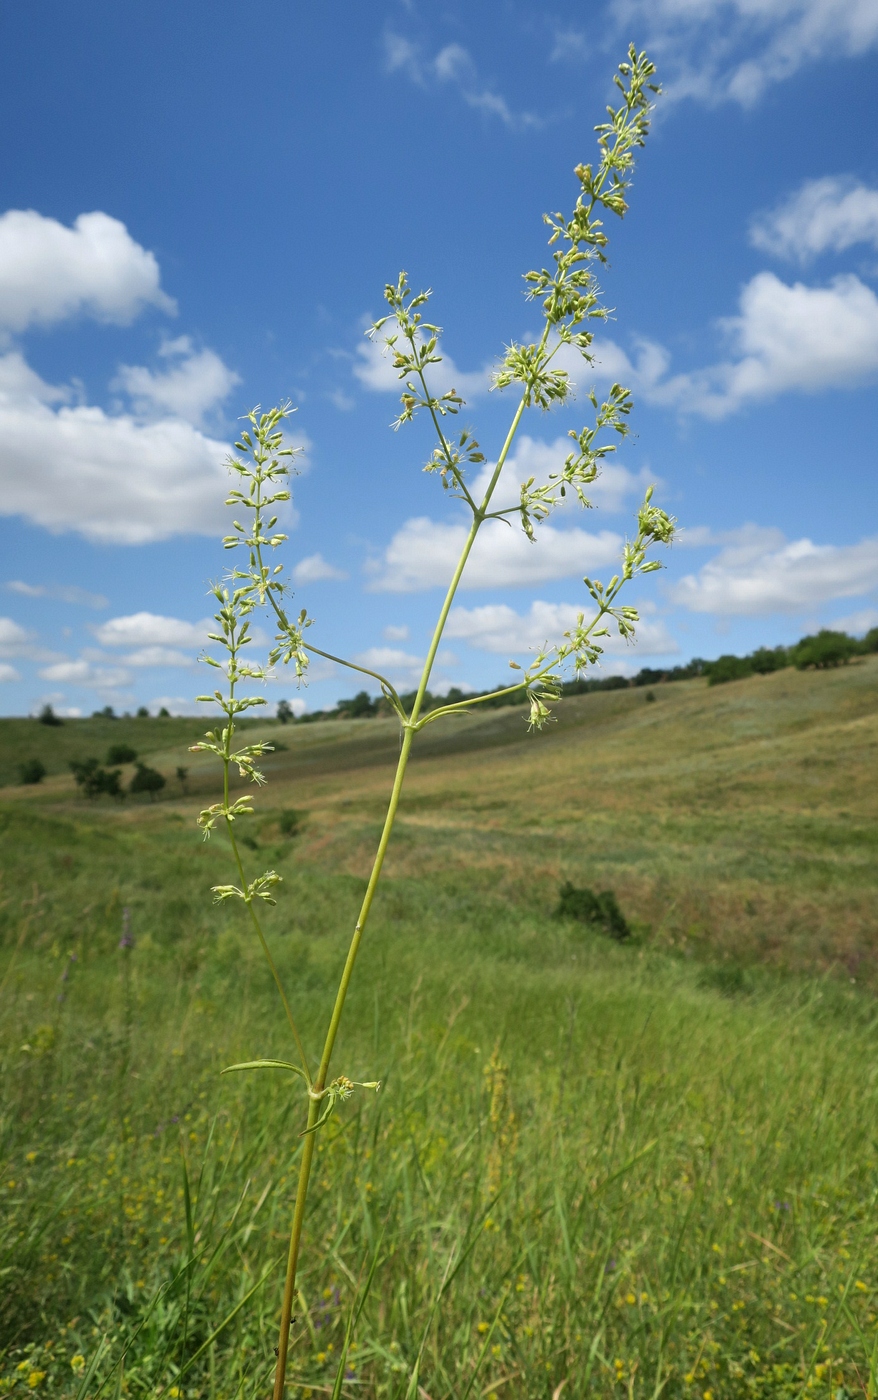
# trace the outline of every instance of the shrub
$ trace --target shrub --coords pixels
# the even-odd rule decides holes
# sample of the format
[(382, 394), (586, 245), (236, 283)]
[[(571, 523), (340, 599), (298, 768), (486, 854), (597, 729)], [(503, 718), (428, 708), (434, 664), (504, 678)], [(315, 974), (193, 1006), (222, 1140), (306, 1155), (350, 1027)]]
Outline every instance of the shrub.
[(759, 648), (750, 655), (749, 660), (753, 671), (759, 674), (769, 674), (789, 666), (790, 662), (788, 650), (782, 646), (772, 648)]
[(740, 658), (730, 654), (724, 654), (715, 661), (707, 664), (705, 670), (710, 686), (729, 682), (750, 676), (753, 671), (752, 663), (749, 657)]
[(164, 788), (166, 781), (163, 775), (156, 770), (138, 762), (136, 766), (136, 770), (129, 783), (129, 792), (133, 793), (148, 792), (151, 800), (155, 801), (155, 794)]
[(106, 762), (111, 765), (124, 764), (134, 762), (137, 758), (137, 753), (130, 745), (123, 743), (119, 743), (109, 746)]
[(631, 929), (618, 904), (615, 894), (608, 890), (595, 894), (591, 889), (574, 887), (569, 881), (561, 887), (556, 917), (565, 918), (600, 927), (617, 941), (623, 941), (631, 936)]
[(150, 718), (148, 709), (144, 706), (140, 706), (136, 712), (136, 718)]
[(120, 799), (124, 799), (124, 791), (120, 784), (120, 773), (118, 769), (107, 770), (101, 766), (96, 758), (91, 758), (81, 761), (70, 761), (70, 767), (76, 783), (87, 798), (94, 799), (104, 794)]
[(820, 669), (847, 664), (851, 657), (860, 651), (860, 645), (851, 636), (828, 629), (821, 629), (816, 635), (806, 636), (792, 649), (792, 659), (797, 669), (804, 669), (811, 666)]
[(39, 784), (45, 776), (47, 771), (41, 760), (36, 757), (23, 762), (19, 767), (21, 785)]
[(56, 716), (51, 705), (47, 704), (43, 706), (38, 717), (38, 722), (50, 726), (61, 726), (64, 722), (60, 717)]
[(158, 712), (158, 718), (167, 718), (171, 717), (168, 709), (163, 705)]
[(373, 700), (366, 691), (362, 690), (350, 699), (339, 700), (337, 706), (339, 718), (357, 718), (374, 717), (378, 712), (380, 701), (377, 699)]
[(286, 836), (295, 836), (301, 829), (305, 813), (294, 809), (289, 809), (281, 812), (279, 819), (279, 827), (282, 834)]

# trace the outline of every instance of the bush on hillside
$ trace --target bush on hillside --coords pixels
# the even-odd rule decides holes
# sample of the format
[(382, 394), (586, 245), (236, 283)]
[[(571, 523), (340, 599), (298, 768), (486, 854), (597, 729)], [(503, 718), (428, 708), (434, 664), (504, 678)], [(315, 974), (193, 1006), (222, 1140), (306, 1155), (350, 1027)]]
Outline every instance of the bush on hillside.
[(150, 800), (155, 801), (155, 794), (164, 788), (166, 781), (163, 775), (139, 761), (136, 766), (136, 770), (129, 784), (129, 791), (133, 794), (144, 792), (149, 794)]
[(362, 690), (352, 698), (339, 700), (337, 705), (338, 717), (343, 718), (357, 718), (374, 717), (378, 712), (380, 701), (377, 699), (373, 700), (366, 691)]
[(769, 674), (789, 666), (790, 662), (788, 648), (781, 646), (773, 648), (760, 647), (751, 654), (749, 660), (753, 671), (758, 674)]
[(749, 657), (740, 658), (730, 654), (724, 654), (715, 661), (707, 664), (705, 668), (710, 686), (729, 682), (750, 676), (754, 671)]
[(288, 809), (280, 813), (279, 822), (279, 827), (282, 834), (286, 836), (295, 836), (301, 829), (302, 823), (306, 813), (293, 809)]
[(112, 745), (108, 748), (107, 763), (111, 765), (126, 764), (136, 761), (137, 753), (130, 745), (123, 742)]
[(861, 651), (861, 647), (855, 639), (843, 633), (822, 628), (816, 635), (806, 636), (792, 649), (793, 664), (799, 669), (811, 667), (822, 669), (847, 664), (852, 657)]
[(46, 775), (47, 770), (41, 760), (36, 757), (23, 762), (19, 767), (21, 785), (31, 785), (40, 783)]
[(560, 891), (559, 904), (555, 912), (557, 916), (600, 927), (617, 941), (623, 941), (631, 936), (631, 929), (618, 904), (615, 894), (608, 890), (595, 894), (591, 889), (574, 887), (571, 882), (565, 882)]
[(124, 798), (124, 792), (120, 783), (120, 773), (118, 769), (107, 770), (101, 766), (96, 758), (90, 758), (82, 761), (71, 760), (70, 767), (76, 783), (82, 790), (84, 795), (90, 799), (95, 799), (102, 794), (115, 797), (120, 800)]
[(54, 713), (52, 706), (46, 703), (42, 708), (38, 717), (38, 722), (50, 726), (61, 726), (64, 721)]

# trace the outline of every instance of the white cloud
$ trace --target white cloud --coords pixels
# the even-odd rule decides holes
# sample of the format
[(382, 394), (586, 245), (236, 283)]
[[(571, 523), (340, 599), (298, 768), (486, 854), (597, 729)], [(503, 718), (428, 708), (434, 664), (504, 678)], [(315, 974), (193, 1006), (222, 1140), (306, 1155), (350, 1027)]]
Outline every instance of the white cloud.
[(169, 667), (178, 668), (189, 668), (197, 665), (196, 659), (180, 651), (173, 648), (159, 646), (146, 646), (125, 655), (122, 659), (126, 665), (141, 668)]
[(740, 314), (721, 323), (730, 339), (736, 357), (690, 373), (667, 375), (669, 357), (662, 347), (641, 344), (639, 359), (632, 362), (619, 347), (605, 341), (599, 346), (597, 372), (605, 379), (622, 379), (649, 402), (714, 419), (721, 418), (751, 402), (772, 398), (783, 392), (819, 392), (838, 387), (847, 388), (871, 379), (878, 371), (878, 297), (855, 275), (838, 276), (826, 287), (809, 287), (799, 282), (788, 286), (771, 272), (761, 272), (744, 287), (740, 300)]
[(30, 369), (18, 352), (0, 356), (0, 515), (21, 515), (55, 533), (71, 529), (94, 541), (138, 544), (187, 533), (220, 534), (228, 524), (224, 499), (228, 489), (227, 445), (208, 437), (189, 424), (171, 418), (144, 424), (127, 415), (110, 416), (97, 406), (52, 406), (69, 397), (69, 391), (48, 385)]
[(861, 55), (878, 43), (878, 9), (873, 0), (614, 0), (615, 17), (627, 35), (635, 23), (648, 51), (659, 60), (662, 72), (672, 75), (665, 84), (671, 97), (692, 97), (713, 105), (727, 99), (751, 107), (770, 85), (791, 76), (808, 63), (821, 59)]
[(161, 289), (159, 268), (155, 257), (132, 239), (123, 223), (99, 211), (79, 215), (71, 229), (34, 211), (9, 210), (0, 217), (0, 328), (17, 333), (33, 325), (48, 325), (81, 312), (103, 321), (127, 324), (149, 303), (171, 313), (176, 305)]
[(112, 618), (95, 629), (95, 635), (100, 644), (107, 647), (200, 647), (206, 644), (208, 632), (216, 629), (212, 619), (204, 619), (197, 623), (190, 623), (179, 619), (142, 611), (135, 614)]
[(850, 177), (827, 177), (808, 181), (770, 212), (759, 215), (751, 224), (750, 239), (753, 245), (776, 256), (803, 264), (828, 249), (838, 252), (858, 244), (867, 243), (878, 249), (878, 189), (870, 188)]
[(76, 585), (33, 585), (20, 580), (10, 580), (4, 586), (6, 590), (28, 598), (43, 598), (75, 605), (87, 606), (94, 609), (102, 609), (108, 605), (108, 599), (102, 595), (90, 593)]
[[(590, 616), (589, 599), (584, 599), (581, 605), (533, 601), (527, 614), (521, 615), (505, 604), (492, 604), (470, 609), (455, 606), (449, 616), (445, 635), (452, 639), (464, 639), (472, 646), (494, 653), (520, 656), (540, 648), (545, 642), (558, 643), (564, 633), (575, 627), (580, 613)], [(664, 655), (678, 652), (679, 648), (662, 621), (643, 615), (636, 629), (636, 645), (641, 655)], [(615, 635), (599, 640), (608, 655), (622, 655), (630, 651), (630, 645)], [(655, 610), (651, 604), (641, 605), (641, 614)]]
[(324, 560), (321, 554), (317, 553), (301, 560), (293, 569), (293, 577), (295, 582), (301, 585), (326, 580), (344, 580), (348, 578), (348, 574)]
[(30, 635), (18, 624), (8, 617), (0, 617), (0, 648), (5, 656), (10, 654), (10, 648), (20, 648), (28, 643)]
[(409, 654), (401, 649), (388, 646), (375, 646), (355, 655), (354, 660), (360, 665), (387, 677), (399, 686), (416, 686), (420, 679), (424, 662), (424, 657)]
[(41, 647), (35, 642), (34, 635), (8, 617), (0, 617), (0, 658), (28, 659), (36, 661), (49, 662), (59, 659), (58, 654)]
[[(520, 501), (520, 486), (533, 477), (537, 485), (546, 482), (551, 472), (561, 470), (567, 456), (577, 448), (568, 436), (559, 437), (550, 443), (522, 434), (516, 441), (514, 454), (508, 457), (492, 501), (492, 509), (506, 508)], [(656, 480), (645, 469), (636, 475), (612, 458), (604, 462), (599, 477), (585, 491), (593, 505), (612, 513), (621, 511), (632, 496), (642, 497), (647, 486)], [(486, 462), (469, 488), (477, 502), (483, 497), (495, 469), (496, 462)], [(581, 510), (575, 495), (569, 495), (566, 508)]]
[(137, 414), (147, 417), (159, 417), (168, 414), (197, 425), (202, 423), (206, 414), (224, 400), (235, 386), (241, 383), (240, 375), (226, 366), (216, 353), (208, 349), (195, 351), (190, 338), (183, 336), (163, 344), (158, 353), (171, 361), (171, 367), (165, 373), (156, 373), (143, 366), (121, 365), (111, 388), (125, 392), (131, 399)]
[(386, 640), (393, 642), (404, 641), (408, 639), (410, 633), (409, 626), (404, 625), (388, 625), (383, 630), (383, 634)]
[(419, 87), (432, 88), (438, 84), (449, 84), (456, 87), (464, 102), (472, 108), (499, 119), (510, 129), (519, 130), (543, 127), (543, 120), (532, 113), (514, 111), (503, 97), (481, 78), (476, 65), (469, 51), (456, 42), (444, 46), (433, 59), (425, 59), (419, 47), (400, 35), (389, 31), (385, 36), (385, 61), (387, 70), (402, 72)]
[(733, 540), (695, 574), (682, 578), (668, 590), (673, 601), (694, 612), (730, 616), (761, 615), (776, 612), (793, 613), (813, 609), (834, 599), (861, 595), (878, 587), (878, 538), (868, 538), (857, 544), (843, 546), (817, 545), (807, 538), (789, 542), (777, 531), (750, 525), (742, 528)]
[[(353, 369), (355, 376), (365, 388), (377, 392), (402, 393), (403, 383), (393, 365), (391, 355), (383, 339), (373, 340), (365, 336), (357, 348)], [(426, 373), (430, 392), (439, 395), (454, 388), (465, 400), (471, 400), (490, 391), (492, 366), (488, 365), (477, 371), (467, 372), (459, 370), (452, 358), (443, 352), (441, 363), (430, 366)]]
[(38, 673), (42, 679), (59, 684), (77, 684), (102, 691), (111, 691), (130, 685), (132, 678), (130, 671), (121, 667), (99, 666), (85, 659), (58, 662), (41, 669)]
[(868, 607), (847, 616), (833, 620), (830, 625), (832, 629), (846, 632), (851, 635), (861, 636), (878, 625), (878, 608)]
[(13, 666), (6, 663), (0, 663), (0, 682), (13, 682), (21, 679), (20, 675)]
[[(539, 530), (536, 543), (531, 544), (519, 527), (489, 521), (482, 527), (462, 580), (461, 588), (519, 587), (592, 571), (617, 560), (622, 544), (622, 537), (608, 530), (595, 535), (578, 528), (560, 530), (546, 523)], [(394, 536), (380, 560), (371, 566), (372, 580), (369, 586), (372, 591), (408, 593), (448, 584), (466, 539), (467, 525), (439, 523), (422, 516), (408, 520)]]
[(551, 62), (567, 61), (572, 60), (580, 61), (588, 57), (592, 51), (592, 47), (588, 42), (584, 33), (578, 30), (568, 28), (556, 30), (554, 46), (549, 56)]

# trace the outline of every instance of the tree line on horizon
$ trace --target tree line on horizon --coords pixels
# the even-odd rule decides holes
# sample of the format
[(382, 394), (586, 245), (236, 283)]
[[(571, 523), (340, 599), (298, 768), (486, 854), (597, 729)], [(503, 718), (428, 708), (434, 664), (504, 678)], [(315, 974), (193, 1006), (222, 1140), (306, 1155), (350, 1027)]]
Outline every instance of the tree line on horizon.
[[(602, 678), (579, 678), (562, 684), (562, 695), (571, 696), (600, 691), (647, 687), (706, 676), (709, 685), (722, 684), (757, 674), (765, 675), (790, 667), (801, 669), (825, 669), (847, 664), (855, 657), (878, 652), (878, 627), (873, 627), (861, 640), (842, 632), (824, 628), (815, 634), (807, 635), (791, 646), (761, 647), (743, 656), (725, 653), (711, 662), (697, 657), (687, 663), (669, 668), (643, 668), (633, 677), (614, 675)], [(391, 708), (382, 697), (373, 697), (364, 689), (352, 697), (339, 700), (334, 707), (295, 715), (289, 702), (283, 699), (278, 703), (277, 718), (283, 723), (312, 723), (333, 720), (371, 718), (391, 715)], [(453, 686), (445, 695), (435, 695), (428, 691), (424, 699), (424, 709), (490, 694), (491, 690), (471, 692)], [(487, 700), (484, 707), (491, 708), (522, 705), (523, 699), (520, 691)], [(414, 699), (413, 691), (400, 697), (404, 704)]]

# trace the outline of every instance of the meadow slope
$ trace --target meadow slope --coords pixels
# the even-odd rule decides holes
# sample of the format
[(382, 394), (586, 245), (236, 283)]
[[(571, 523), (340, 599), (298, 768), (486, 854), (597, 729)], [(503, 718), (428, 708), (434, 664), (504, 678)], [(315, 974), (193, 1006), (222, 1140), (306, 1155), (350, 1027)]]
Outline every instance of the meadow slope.
[[(424, 1397), (547, 1397), (566, 1379), (565, 1396), (719, 1397), (875, 1394), (878, 1291), (876, 1092), (878, 941), (874, 759), (878, 736), (878, 658), (826, 673), (783, 672), (710, 689), (701, 681), (565, 699), (549, 732), (529, 736), (520, 711), (502, 709), (427, 730), (419, 744), (335, 1065), (354, 1079), (382, 1078), (382, 1093), (348, 1104), (323, 1134), (295, 1335), (293, 1395), (331, 1391), (345, 1324), (370, 1262), (377, 1264), (342, 1393), (404, 1400), (418, 1352)], [(218, 1076), (229, 1062), (288, 1052), (268, 978), (235, 909), (212, 909), (208, 887), (231, 877), (223, 836), (203, 844), (193, 822), (219, 777), (210, 761), (185, 751), (201, 727), (194, 720), (99, 720), (47, 729), (33, 721), (0, 721), (2, 859), (0, 1084), (0, 1387), (8, 1393), (161, 1395), (215, 1399), (262, 1395), (269, 1376), (301, 1102), (276, 1076)], [(285, 877), (269, 934), (310, 1044), (324, 1018), (376, 839), (398, 739), (392, 722), (377, 719), (302, 726), (254, 723), (251, 733), (279, 741), (248, 837), (254, 872), (271, 864)], [(161, 801), (79, 798), (66, 765), (124, 740), (169, 778)], [(561, 881), (614, 890), (636, 932), (624, 946), (554, 914)], [(37, 787), (15, 785), (16, 763), (40, 756), (50, 775)]]

